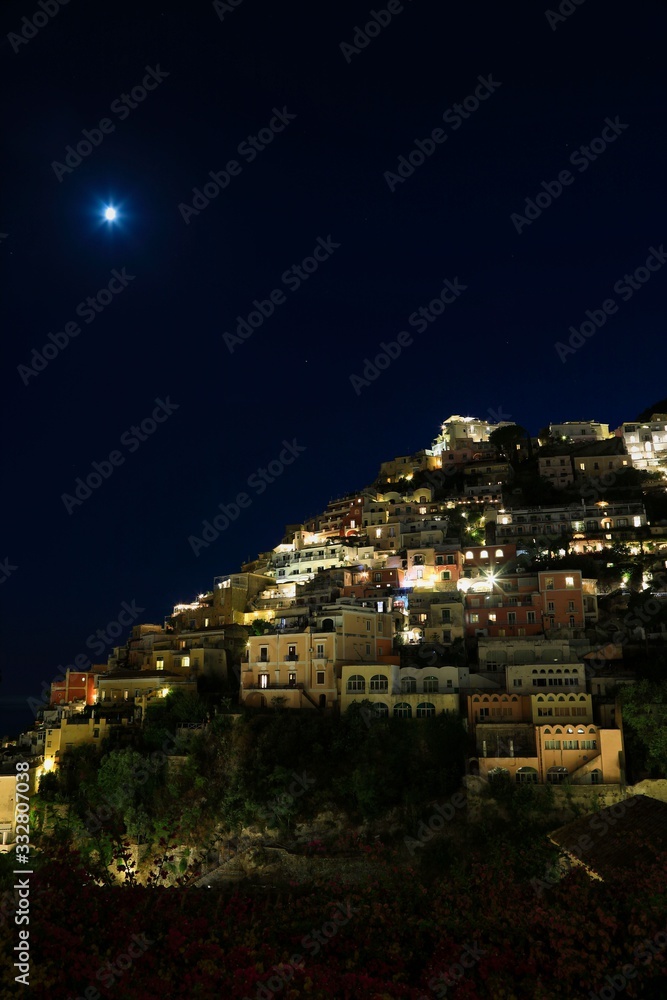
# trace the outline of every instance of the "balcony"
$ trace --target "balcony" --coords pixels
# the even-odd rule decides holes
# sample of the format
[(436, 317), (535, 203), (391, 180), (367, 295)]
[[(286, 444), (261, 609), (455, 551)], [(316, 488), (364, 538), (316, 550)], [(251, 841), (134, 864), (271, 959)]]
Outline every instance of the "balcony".
[(248, 684), (243, 684), (243, 691), (265, 691), (288, 690), (303, 690), (304, 686), (303, 683), (270, 683), (266, 685), (262, 685), (257, 683), (252, 683)]
[(297, 662), (299, 659), (299, 654), (295, 653), (289, 653), (285, 655), (283, 662)]

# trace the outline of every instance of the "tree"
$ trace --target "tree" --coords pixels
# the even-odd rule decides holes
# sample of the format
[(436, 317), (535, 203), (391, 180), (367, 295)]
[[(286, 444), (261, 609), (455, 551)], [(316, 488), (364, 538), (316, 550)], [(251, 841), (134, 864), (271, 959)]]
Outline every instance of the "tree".
[(642, 680), (633, 685), (623, 685), (619, 692), (619, 700), (621, 704), (624, 729), (629, 730), (634, 737), (644, 756), (643, 761), (634, 760), (636, 770), (644, 763), (647, 769), (656, 777), (667, 777), (667, 681), (653, 682)]
[(656, 413), (667, 413), (667, 398), (659, 401), (642, 411), (636, 419), (636, 422), (640, 423), (650, 421), (651, 417)]
[(489, 443), (493, 445), (507, 461), (513, 464), (517, 462), (518, 449), (517, 446), (526, 445), (532, 452), (530, 436), (525, 428), (519, 425), (514, 424), (496, 428), (489, 436)]

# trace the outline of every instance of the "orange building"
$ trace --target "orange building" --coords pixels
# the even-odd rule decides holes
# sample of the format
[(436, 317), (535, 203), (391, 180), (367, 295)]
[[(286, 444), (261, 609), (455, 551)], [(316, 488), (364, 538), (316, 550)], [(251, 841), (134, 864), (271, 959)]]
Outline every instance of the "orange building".
[(517, 637), (539, 635), (547, 631), (563, 629), (571, 630), (584, 628), (587, 608), (581, 571), (577, 570), (543, 571), (534, 574), (488, 574), (486, 579), (472, 580), (465, 592), (465, 620), (467, 636)]
[(580, 570), (538, 572), (538, 577), (545, 628), (583, 628), (585, 619), (582, 575)]
[[(95, 675), (92, 671), (74, 671), (68, 668), (63, 679), (52, 681), (50, 702), (51, 706), (62, 704), (68, 704), (74, 701), (81, 701), (88, 705), (94, 705)], [(107, 669), (103, 666), (102, 671)]]
[(391, 588), (401, 589), (404, 585), (404, 570), (397, 568), (385, 568), (380, 569), (356, 570), (352, 571), (352, 584), (341, 587), (341, 596), (359, 598), (379, 598)]

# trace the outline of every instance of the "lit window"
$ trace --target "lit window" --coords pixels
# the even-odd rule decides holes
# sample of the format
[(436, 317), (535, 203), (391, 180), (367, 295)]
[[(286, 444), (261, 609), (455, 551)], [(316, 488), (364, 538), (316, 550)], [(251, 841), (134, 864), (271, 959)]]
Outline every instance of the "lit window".
[(467, 559), (473, 559), (474, 557), (472, 551), (467, 551), (465, 557)]
[(498, 558), (503, 558), (503, 550), (501, 549), (496, 549), (495, 553), (495, 557)]
[(381, 538), (382, 534), (382, 529), (378, 527), (375, 532), (376, 538)]
[(469, 616), (469, 620), (471, 624), (478, 624), (479, 622), (479, 614), (475, 613), (471, 613)]
[(574, 577), (568, 576), (566, 576), (565, 581), (566, 587), (569, 588), (573, 588), (574, 586)]
[(480, 554), (480, 558), (484, 559), (488, 558), (488, 551), (486, 550), (482, 550)]

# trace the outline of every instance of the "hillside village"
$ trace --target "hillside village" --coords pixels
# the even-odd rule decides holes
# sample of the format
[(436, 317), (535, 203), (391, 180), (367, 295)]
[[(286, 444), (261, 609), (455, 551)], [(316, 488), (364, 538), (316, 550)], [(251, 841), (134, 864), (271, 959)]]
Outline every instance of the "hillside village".
[[(488, 782), (502, 776), (516, 783), (625, 786), (628, 781), (618, 689), (637, 680), (636, 666), (667, 650), (667, 414), (655, 412), (613, 430), (593, 420), (548, 425), (535, 439), (513, 422), (491, 424), (473, 417), (450, 416), (428, 448), (383, 462), (374, 483), (356, 493), (330, 501), (321, 513), (289, 526), (278, 545), (237, 570), (220, 576), (195, 598), (176, 605), (163, 623), (135, 623), (126, 642), (114, 648), (107, 662), (82, 670), (73, 665), (51, 684), (45, 701), (35, 700), (36, 725), (3, 747), (5, 765), (28, 753), (34, 788), (43, 774), (57, 769), (66, 751), (84, 744), (116, 746), (143, 725), (151, 706), (175, 692), (206, 694), (211, 708), (206, 717), (191, 719), (188, 726), (205, 728), (216, 713), (291, 711), (337, 716), (356, 704), (369, 720), (390, 716), (417, 720), (445, 713), (462, 719), (468, 735), (466, 772)], [(1, 845), (7, 850), (15, 839), (6, 795), (0, 796)]]

